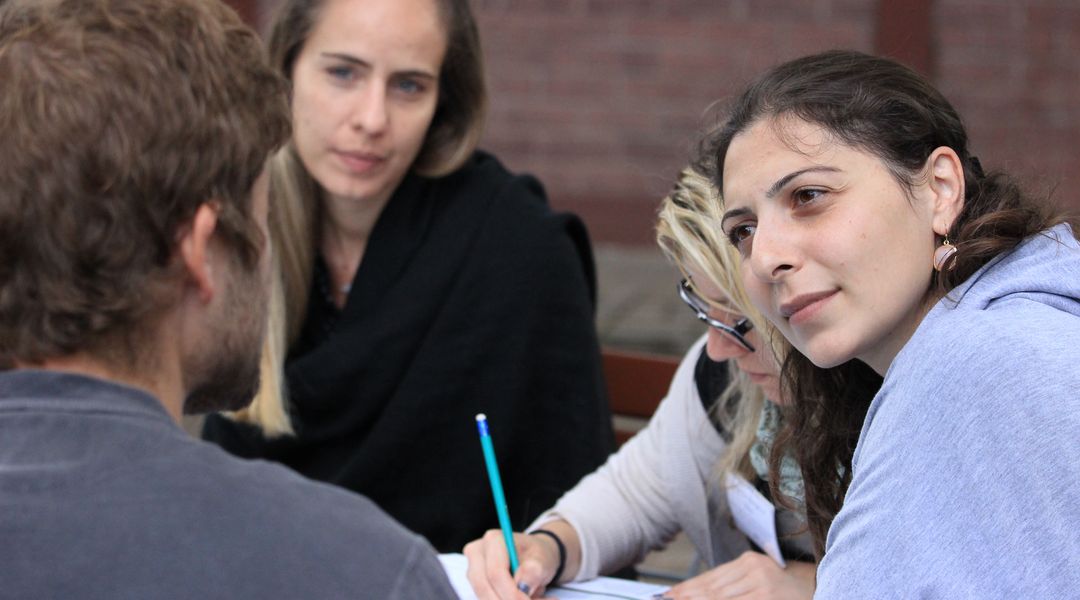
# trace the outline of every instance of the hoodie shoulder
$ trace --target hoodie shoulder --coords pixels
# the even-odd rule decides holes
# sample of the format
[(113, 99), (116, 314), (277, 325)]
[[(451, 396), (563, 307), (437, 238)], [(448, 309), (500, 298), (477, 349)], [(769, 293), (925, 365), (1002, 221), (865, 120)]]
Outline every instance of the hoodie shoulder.
[(1075, 315), (1080, 315), (1080, 244), (1068, 224), (1061, 224), (1029, 237), (1013, 250), (996, 257), (941, 301), (935, 310), (952, 306), (977, 310), (989, 308), (996, 303), (1018, 297), (1044, 303)]

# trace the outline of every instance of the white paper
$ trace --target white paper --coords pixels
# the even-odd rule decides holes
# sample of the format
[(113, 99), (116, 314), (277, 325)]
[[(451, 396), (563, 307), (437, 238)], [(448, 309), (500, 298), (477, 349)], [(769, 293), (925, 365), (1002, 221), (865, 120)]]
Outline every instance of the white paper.
[(787, 566), (780, 551), (776, 528), (776, 515), (775, 506), (744, 478), (728, 472), (726, 482), (728, 503), (737, 527), (782, 567)]
[[(581, 600), (603, 598), (624, 598), (630, 600), (649, 600), (656, 594), (669, 590), (669, 586), (658, 585), (616, 578), (600, 577), (591, 581), (570, 583), (560, 587), (551, 588), (545, 593), (545, 597), (556, 598), (564, 600)], [(462, 600), (476, 600), (476, 596), (467, 580), (467, 559), (460, 553), (439, 554), (439, 559), (455, 591)]]
[(652, 584), (624, 579), (604, 577), (600, 577), (589, 581), (568, 583), (551, 589), (546, 592), (545, 596), (567, 600), (579, 600), (603, 598), (619, 598), (643, 600), (649, 600), (657, 594), (667, 591), (670, 586)]

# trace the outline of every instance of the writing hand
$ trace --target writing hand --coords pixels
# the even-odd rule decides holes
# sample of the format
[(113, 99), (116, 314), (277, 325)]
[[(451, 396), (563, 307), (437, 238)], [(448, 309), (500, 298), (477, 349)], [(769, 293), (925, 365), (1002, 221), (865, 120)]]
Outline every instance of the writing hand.
[(483, 537), (466, 545), (463, 551), (468, 560), (467, 577), (479, 600), (521, 600), (539, 597), (554, 575), (559, 561), (558, 550), (554, 543), (543, 536), (527, 535), (516, 532), (513, 537), (519, 560), (519, 567), (515, 577), (510, 575), (509, 559), (501, 530), (495, 529), (486, 532)]

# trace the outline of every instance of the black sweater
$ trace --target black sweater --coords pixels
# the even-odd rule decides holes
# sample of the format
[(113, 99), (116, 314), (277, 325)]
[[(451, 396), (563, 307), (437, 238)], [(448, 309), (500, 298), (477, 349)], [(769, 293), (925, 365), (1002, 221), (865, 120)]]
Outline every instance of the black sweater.
[(338, 312), (326, 299), (324, 276), (315, 278), (302, 337), (290, 351), (286, 371), (296, 437), (268, 441), (252, 428), (215, 416), (207, 419), (203, 436), (238, 455), (280, 461), (307, 476), (363, 493), (408, 527), (427, 537), (440, 552), (460, 551), (463, 544), (498, 525), (473, 416), (487, 413), (514, 528), (520, 530), (582, 477), (600, 465), (614, 446), (593, 319), (595, 288), (592, 256), (584, 226), (575, 216), (551, 212), (537, 180), (511, 175), (491, 156), (478, 152), (461, 170), (437, 180), (408, 176), (378, 219), (343, 311)]

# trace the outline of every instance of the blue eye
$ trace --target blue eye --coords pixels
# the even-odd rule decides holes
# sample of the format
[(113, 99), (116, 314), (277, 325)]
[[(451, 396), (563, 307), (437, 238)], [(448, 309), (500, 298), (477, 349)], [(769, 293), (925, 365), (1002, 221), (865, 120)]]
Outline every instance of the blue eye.
[(333, 79), (345, 82), (351, 81), (355, 76), (355, 68), (348, 66), (332, 66), (326, 68), (326, 73)]
[(416, 95), (422, 93), (425, 89), (424, 85), (413, 79), (405, 78), (397, 81), (395, 85), (396, 90), (407, 95)]

